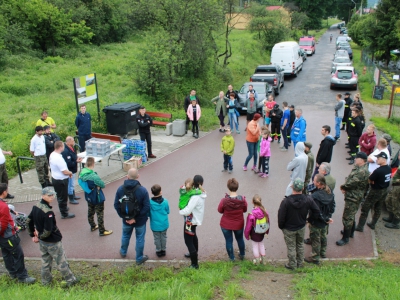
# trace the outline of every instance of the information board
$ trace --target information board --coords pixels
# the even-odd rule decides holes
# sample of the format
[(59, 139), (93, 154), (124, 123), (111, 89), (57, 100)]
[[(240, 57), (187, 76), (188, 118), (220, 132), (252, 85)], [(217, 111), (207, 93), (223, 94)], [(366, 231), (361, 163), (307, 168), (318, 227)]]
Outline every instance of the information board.
[(374, 89), (373, 94), (373, 98), (380, 100), (384, 99), (383, 98), (385, 87), (386, 86), (375, 86)]

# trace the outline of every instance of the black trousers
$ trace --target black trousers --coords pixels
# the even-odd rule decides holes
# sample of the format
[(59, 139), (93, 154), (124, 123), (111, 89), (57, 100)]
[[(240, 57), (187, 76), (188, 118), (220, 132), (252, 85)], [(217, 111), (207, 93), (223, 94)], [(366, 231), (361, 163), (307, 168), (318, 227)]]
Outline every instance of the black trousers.
[(225, 125), (224, 121), (225, 117), (222, 112), (222, 109), (220, 113), (218, 116), (220, 122), (220, 126), (224, 127)]
[[(184, 232), (184, 237), (185, 245), (187, 246), (189, 253), (197, 253), (198, 251), (198, 240), (196, 232), (197, 225), (192, 225), (191, 227), (191, 231), (195, 234), (194, 235), (190, 235)], [(184, 230), (185, 230), (185, 226), (184, 225)], [(183, 224), (185, 225), (187, 224)]]
[(20, 279), (24, 279), (28, 277), (28, 274), (24, 264), (24, 254), (21, 246), (20, 245), (20, 238), (16, 235), (6, 238), (0, 237), (0, 246), (5, 266), (9, 273), (11, 277)]
[(68, 216), (67, 203), (68, 205), (68, 186), (69, 178), (63, 179), (64, 180), (59, 180), (52, 178), (52, 182), (54, 187), (55, 192), (56, 192), (59, 209), (62, 216)]
[(193, 133), (197, 133), (198, 134), (199, 132), (198, 123), (197, 119), (196, 122), (194, 119), (192, 122), (192, 131)]
[(281, 134), (280, 136), (280, 122), (271, 122), (271, 137), (273, 140), (276, 136), (280, 141)]
[(349, 140), (349, 145), (351, 153), (349, 154), (354, 157), (358, 151), (359, 147), (358, 143), (359, 139), (359, 137), (351, 137), (350, 135)]
[(140, 137), (141, 141), (146, 141), (147, 144), (148, 156), (152, 155), (152, 145), (151, 136), (151, 132), (147, 133), (139, 132)]
[(80, 151), (83, 152), (85, 151), (85, 142), (93, 137), (90, 135), (79, 135), (78, 140), (79, 141)]

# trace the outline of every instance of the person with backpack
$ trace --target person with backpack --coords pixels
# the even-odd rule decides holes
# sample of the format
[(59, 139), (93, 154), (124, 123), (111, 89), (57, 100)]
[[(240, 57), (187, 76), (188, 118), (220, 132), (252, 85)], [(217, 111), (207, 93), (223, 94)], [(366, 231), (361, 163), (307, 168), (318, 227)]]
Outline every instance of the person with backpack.
[[(111, 234), (114, 232), (111, 230), (106, 230), (104, 224), (104, 204), (105, 198), (104, 194), (102, 190), (105, 186), (104, 182), (103, 182), (95, 171), (93, 171), (95, 164), (95, 159), (92, 157), (88, 157), (86, 161), (86, 167), (82, 169), (81, 173), (80, 173), (78, 182), (84, 191), (85, 197), (88, 204), (88, 221), (92, 232), (99, 229), (99, 236), (106, 236)], [(94, 215), (97, 214), (98, 225), (97, 226), (94, 220)]]
[(148, 219), (148, 215), (150, 210), (150, 201), (148, 192), (145, 187), (142, 186), (138, 180), (140, 174), (136, 168), (132, 168), (128, 170), (127, 179), (117, 190), (114, 203), (114, 207), (117, 213), (122, 220), (122, 234), (120, 254), (122, 258), (126, 257), (131, 237), (134, 229), (135, 229), (136, 239), (136, 243), (135, 247), (136, 251), (136, 264), (140, 265), (148, 260), (148, 256), (143, 254), (145, 241), (146, 227), (146, 223)]
[(331, 218), (335, 210), (335, 203), (334, 196), (330, 188), (327, 186), (324, 175), (318, 174), (314, 177), (313, 182), (317, 189), (311, 196), (321, 211), (317, 219), (312, 214), (308, 219), (310, 226), (310, 236), (312, 248), (312, 252), (311, 257), (304, 259), (308, 263), (312, 263), (318, 265), (320, 262), (320, 258), (326, 258), (327, 241), (327, 237), (328, 225), (333, 222)]
[(269, 233), (270, 224), (270, 220), (269, 215), (262, 204), (260, 196), (256, 194), (253, 198), (253, 203), (254, 207), (251, 213), (248, 214), (244, 235), (247, 240), (251, 239), (252, 241), (254, 259), (253, 260), (253, 264), (257, 265), (259, 263), (266, 264), (265, 247), (263, 241), (265, 235)]

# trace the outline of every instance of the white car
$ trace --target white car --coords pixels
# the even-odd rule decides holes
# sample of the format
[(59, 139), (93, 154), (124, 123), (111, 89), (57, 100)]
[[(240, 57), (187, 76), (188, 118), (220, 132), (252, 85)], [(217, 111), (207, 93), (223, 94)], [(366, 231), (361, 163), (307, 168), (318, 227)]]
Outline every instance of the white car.
[(338, 66), (335, 71), (332, 75), (331, 78), (330, 83), (330, 87), (331, 89), (338, 88), (351, 88), (355, 90), (357, 90), (358, 80), (358, 76), (353, 66)]
[(339, 56), (337, 58), (336, 56), (332, 62), (331, 73), (333, 73), (335, 72), (337, 67), (340, 66), (352, 66), (352, 62), (349, 57), (345, 57)]

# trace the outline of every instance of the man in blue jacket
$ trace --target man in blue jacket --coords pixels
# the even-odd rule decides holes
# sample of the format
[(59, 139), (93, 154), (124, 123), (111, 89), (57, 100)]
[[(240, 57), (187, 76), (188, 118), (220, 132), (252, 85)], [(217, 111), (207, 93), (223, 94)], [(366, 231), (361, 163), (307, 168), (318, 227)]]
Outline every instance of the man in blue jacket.
[[(122, 235), (120, 253), (121, 257), (125, 259), (133, 230), (135, 228), (136, 240), (136, 244), (135, 248), (136, 252), (136, 262), (138, 266), (148, 260), (148, 256), (143, 254), (145, 241), (146, 227), (150, 205), (149, 194), (145, 187), (140, 186), (138, 179), (139, 177), (138, 169), (132, 168), (128, 171), (127, 179), (122, 186), (119, 187), (116, 193), (114, 204), (114, 207), (118, 214), (122, 219)], [(139, 205), (140, 211), (135, 219), (124, 218), (121, 212), (121, 199), (128, 193), (134, 189), (138, 184), (139, 186), (134, 192)]]
[(290, 137), (293, 142), (294, 146), (295, 149), (298, 142), (305, 142), (306, 140), (306, 120), (303, 118), (301, 109), (295, 109), (295, 112), (296, 118), (292, 126), (290, 134)]
[(75, 122), (78, 131), (79, 141), (80, 151), (83, 152), (85, 151), (85, 142), (90, 139), (92, 138), (91, 133), (91, 118), (90, 114), (86, 112), (86, 106), (84, 103), (80, 108), (80, 112), (77, 116)]

